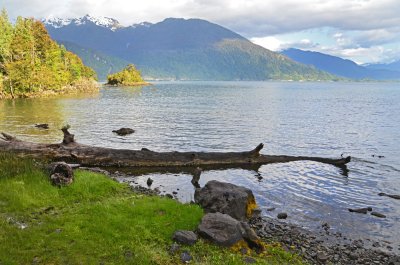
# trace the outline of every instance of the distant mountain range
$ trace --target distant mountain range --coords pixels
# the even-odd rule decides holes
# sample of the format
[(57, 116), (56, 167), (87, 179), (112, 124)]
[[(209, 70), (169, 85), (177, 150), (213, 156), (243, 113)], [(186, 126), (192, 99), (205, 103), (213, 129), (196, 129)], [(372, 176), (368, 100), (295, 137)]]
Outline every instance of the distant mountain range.
[(319, 69), (335, 75), (358, 80), (366, 79), (385, 80), (400, 80), (400, 61), (389, 65), (380, 64), (365, 66), (361, 66), (350, 60), (346, 60), (341, 58), (317, 52), (307, 51), (292, 48), (283, 51), (282, 54), (285, 55), (293, 60), (307, 65), (311, 65)]
[(54, 18), (43, 20), (52, 38), (65, 45), (66, 48), (81, 56), (85, 64), (95, 69), (102, 80), (108, 73), (122, 69), (124, 64), (133, 63), (140, 69), (144, 77), (148, 79), (215, 80), (266, 80), (270, 79), (281, 80), (338, 80), (336, 76), (292, 60), (285, 56), (268, 50), (225, 28), (207, 21), (198, 19), (180, 19), (170, 18), (155, 24), (145, 22), (126, 27), (121, 26), (114, 18), (97, 18), (88, 15), (77, 19), (62, 19)]
[(365, 65), (366, 68), (371, 69), (381, 69), (385, 70), (396, 71), (400, 72), (400, 60), (387, 64), (371, 64)]

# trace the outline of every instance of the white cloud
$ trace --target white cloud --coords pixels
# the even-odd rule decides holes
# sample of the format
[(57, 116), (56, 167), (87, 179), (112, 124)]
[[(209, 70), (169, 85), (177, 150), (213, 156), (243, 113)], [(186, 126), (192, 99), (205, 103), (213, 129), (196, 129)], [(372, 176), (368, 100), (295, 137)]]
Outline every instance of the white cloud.
[(254, 43), (268, 49), (272, 51), (279, 51), (281, 50), (284, 43), (282, 41), (275, 37), (269, 36), (270, 37), (265, 37), (257, 38), (259, 37), (249, 39)]
[(79, 17), (87, 14), (117, 18), (124, 26), (145, 21), (158, 22), (168, 17), (199, 18), (205, 19), (219, 24), (237, 32), (259, 44), (272, 50), (277, 50), (287, 47), (292, 44), (299, 48), (320, 49), (325, 44), (318, 44), (319, 41), (312, 38), (303, 38), (287, 40), (281, 39), (278, 35), (295, 33), (301, 31), (326, 27), (335, 29), (336, 33), (329, 37), (336, 43), (328, 50), (356, 58), (364, 56), (374, 59), (369, 53), (378, 55), (380, 50), (376, 47), (383, 47), (384, 51), (393, 54), (385, 45), (392, 43), (400, 43), (400, 7), (399, 0), (245, 0), (145, 0), (115, 0), (111, 2), (107, 0), (64, 0), (52, 1), (40, 0), (1, 0), (0, 7), (6, 7), (11, 17), (21, 16), (41, 18), (51, 15), (64, 18), (71, 17)]

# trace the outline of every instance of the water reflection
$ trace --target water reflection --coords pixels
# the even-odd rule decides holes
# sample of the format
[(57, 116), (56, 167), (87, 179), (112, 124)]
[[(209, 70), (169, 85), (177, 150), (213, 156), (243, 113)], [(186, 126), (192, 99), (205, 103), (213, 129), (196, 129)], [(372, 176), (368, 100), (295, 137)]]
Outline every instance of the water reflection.
[[(33, 138), (38, 142), (47, 142), (56, 140), (56, 136), (61, 135), (59, 129), (65, 124), (64, 112), (63, 108), (58, 102), (53, 99), (19, 99), (15, 100), (6, 100), (0, 101), (0, 130), (11, 134), (19, 137), (17, 138), (31, 140)], [(35, 124), (45, 123), (49, 124), (49, 129), (36, 128)]]

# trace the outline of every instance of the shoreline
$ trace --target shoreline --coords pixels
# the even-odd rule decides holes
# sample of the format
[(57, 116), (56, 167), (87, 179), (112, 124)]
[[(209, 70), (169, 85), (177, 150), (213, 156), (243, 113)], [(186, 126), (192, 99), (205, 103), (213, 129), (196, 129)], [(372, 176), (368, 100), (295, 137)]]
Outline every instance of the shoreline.
[[(320, 229), (313, 231), (291, 223), (287, 221), (276, 219), (265, 216), (257, 216), (249, 220), (250, 225), (261, 239), (267, 243), (279, 243), (285, 251), (298, 255), (305, 261), (311, 264), (341, 264), (345, 265), (358, 264), (391, 264), (395, 265), (400, 264), (400, 245), (396, 246), (393, 242), (372, 240), (366, 237), (360, 238), (356, 238), (342, 233), (338, 231), (334, 232), (330, 231), (330, 226), (326, 223), (322, 225)], [(159, 190), (137, 185), (130, 185), (131, 189), (142, 194), (155, 196), (172, 198), (179, 201), (176, 194), (161, 194)], [(118, 171), (112, 173), (106, 170), (91, 168), (82, 168), (85, 170), (92, 170), (99, 173), (105, 174), (117, 182), (124, 183), (123, 179), (126, 175)]]
[(395, 250), (390, 242), (379, 242), (371, 240), (367, 238), (359, 239), (352, 238), (339, 232), (331, 233), (330, 228), (328, 224), (324, 224), (319, 231), (311, 231), (303, 228), (297, 225), (263, 216), (254, 218), (250, 220), (250, 225), (256, 232), (259, 237), (268, 242), (279, 242), (284, 249), (292, 253), (300, 255), (304, 260), (312, 264), (400, 264), (400, 260), (399, 249)]
[(13, 94), (7, 94), (4, 92), (0, 93), (0, 100), (9, 99), (26, 99), (43, 98), (47, 98), (65, 95), (84, 94), (90, 94), (94, 93), (99, 92), (101, 86), (96, 81), (88, 80), (80, 80), (82, 81), (73, 85), (66, 86), (58, 90), (46, 90), (37, 92), (33, 92), (11, 95)]

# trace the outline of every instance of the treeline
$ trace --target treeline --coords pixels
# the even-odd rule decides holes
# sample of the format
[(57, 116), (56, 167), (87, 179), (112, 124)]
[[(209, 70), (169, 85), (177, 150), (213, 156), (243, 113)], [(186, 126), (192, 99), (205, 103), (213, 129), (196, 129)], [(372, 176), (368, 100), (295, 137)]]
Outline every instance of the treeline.
[(30, 96), (38, 94), (53, 93), (59, 93), (68, 90), (93, 90), (96, 86), (95, 82), (96, 74), (92, 69), (84, 65), (79, 57), (68, 51), (51, 39), (45, 27), (42, 23), (31, 18), (26, 18), (18, 17), (14, 25), (9, 21), (7, 13), (3, 8), (0, 15), (0, 98)]

